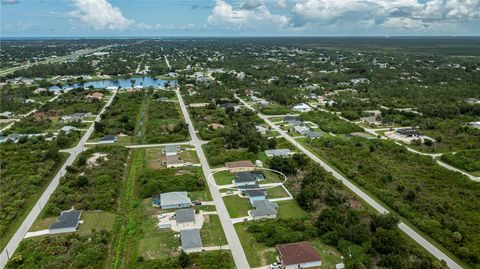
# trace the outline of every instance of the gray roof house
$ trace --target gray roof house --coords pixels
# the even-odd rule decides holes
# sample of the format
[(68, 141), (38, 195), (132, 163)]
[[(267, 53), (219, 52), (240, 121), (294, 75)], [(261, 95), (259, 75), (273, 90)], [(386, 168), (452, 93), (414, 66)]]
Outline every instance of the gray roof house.
[(177, 224), (181, 224), (194, 223), (195, 221), (195, 214), (193, 208), (188, 208), (184, 209), (180, 209), (175, 211), (175, 216)]
[(166, 156), (176, 156), (178, 151), (179, 151), (180, 148), (179, 145), (167, 145), (166, 147), (165, 145), (164, 152)]
[(162, 209), (166, 209), (181, 208), (190, 207), (191, 203), (191, 199), (188, 196), (187, 192), (171, 192), (167, 193), (162, 193), (160, 196), (160, 206)]
[(100, 143), (105, 144), (115, 143), (117, 140), (117, 136), (113, 135), (107, 135), (103, 136), (100, 140)]
[(55, 223), (51, 224), (49, 227), (49, 233), (52, 234), (64, 233), (71, 232), (75, 232), (78, 228), (81, 215), (82, 211), (78, 210), (70, 210), (68, 211), (63, 211), (57, 219)]
[(296, 125), (294, 128), (294, 130), (298, 133), (303, 135), (311, 130), (310, 129), (310, 128), (306, 126), (300, 126)]
[(199, 252), (202, 251), (203, 247), (200, 235), (199, 229), (188, 229), (184, 230), (180, 231), (181, 244), (181, 248), (187, 253), (195, 252)]
[(291, 154), (291, 153), (290, 149), (271, 149), (269, 150), (265, 150), (265, 153), (267, 157), (282, 156), (287, 156)]
[(320, 132), (313, 131), (309, 131), (305, 133), (305, 136), (311, 139), (314, 139), (321, 138), (321, 136), (322, 136)]
[(254, 185), (259, 178), (255, 174), (248, 172), (237, 172), (235, 176), (234, 182), (237, 187), (245, 185)]
[(257, 200), (259, 201), (254, 201), (252, 205), (255, 209), (252, 209), (250, 213), (252, 217), (254, 220), (265, 219), (269, 219), (276, 218), (277, 216), (278, 204), (274, 203), (269, 202), (271, 201), (265, 200)]

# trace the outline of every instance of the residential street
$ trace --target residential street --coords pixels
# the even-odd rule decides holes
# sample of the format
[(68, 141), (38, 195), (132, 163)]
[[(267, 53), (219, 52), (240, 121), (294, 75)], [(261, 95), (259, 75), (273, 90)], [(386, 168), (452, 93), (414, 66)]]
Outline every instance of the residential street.
[[(91, 125), (79, 142), (76, 147), (60, 151), (69, 153), (70, 155), (43, 193), (37, 202), (8, 243), (0, 255), (0, 269), (3, 269), (9, 259), (13, 254), (21, 241), (29, 230), (40, 213), (59, 184), (60, 179), (66, 172), (66, 167), (73, 164), (78, 155), (85, 150), (85, 144), (94, 130), (94, 124)], [(108, 101), (97, 116), (95, 121), (100, 121), (100, 115), (104, 113), (106, 109), (112, 102), (117, 92), (115, 91)]]
[[(221, 195), (217, 187), (209, 182), (207, 183), (212, 196), (220, 220), (236, 266), (239, 269), (249, 268), (249, 265), (239, 239), (229, 215)], [(182, 97), (178, 89), (177, 88), (176, 92), (179, 103), (186, 122), (188, 124), (191, 140), (191, 144), (195, 146), (197, 154), (201, 163), (205, 178), (207, 178), (212, 172), (209, 166), (201, 145), (205, 143), (198, 138)]]
[[(378, 203), (359, 188), (320, 159), (315, 155), (309, 151), (279, 127), (270, 121), (268, 117), (260, 113), (256, 114), (276, 131), (314, 161), (322, 166), (326, 171), (330, 172), (333, 176), (339, 180), (349, 189), (379, 212), (383, 214), (388, 213), (388, 210)], [(401, 221), (398, 225), (399, 229), (401, 230), (423, 247), (434, 256), (439, 259), (444, 260), (451, 269), (463, 268), (440, 250), (429, 242), (421, 235)], [(242, 99), (236, 96), (246, 107), (254, 111), (256, 110)]]

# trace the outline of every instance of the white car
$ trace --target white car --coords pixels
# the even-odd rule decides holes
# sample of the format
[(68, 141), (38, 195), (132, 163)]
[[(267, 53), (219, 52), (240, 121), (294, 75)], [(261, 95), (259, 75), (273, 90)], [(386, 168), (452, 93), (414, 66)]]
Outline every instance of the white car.
[(281, 264), (279, 264), (276, 262), (274, 262), (274, 263), (270, 265), (270, 269), (280, 269), (281, 268)]

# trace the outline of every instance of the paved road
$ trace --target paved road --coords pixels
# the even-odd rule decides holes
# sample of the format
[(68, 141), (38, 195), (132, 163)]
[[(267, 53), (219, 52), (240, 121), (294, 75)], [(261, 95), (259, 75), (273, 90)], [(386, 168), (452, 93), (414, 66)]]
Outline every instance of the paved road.
[(137, 145), (133, 145), (125, 146), (128, 148), (147, 148), (158, 147), (162, 147), (172, 145), (190, 145), (193, 143), (189, 142), (175, 142), (177, 143), (172, 143), (154, 144), (147, 144)]
[[(52, 180), (42, 195), (37, 202), (8, 243), (0, 255), (0, 269), (4, 268), (8, 260), (13, 254), (18, 246), (37, 218), (41, 211), (48, 201), (50, 197), (59, 184), (61, 177), (65, 175), (67, 166), (72, 165), (74, 161), (81, 152), (85, 150), (85, 144), (94, 130), (94, 124), (92, 124), (76, 146), (67, 150), (63, 150), (60, 152), (65, 152), (70, 154), (66, 161)], [(100, 121), (100, 116), (112, 102), (116, 94), (116, 90), (96, 118), (95, 121)]]
[[(300, 150), (330, 173), (339, 180), (349, 189), (379, 212), (383, 214), (388, 213), (388, 210), (378, 203), (364, 192), (335, 170), (301, 145), (284, 131), (272, 122), (270, 121), (268, 117), (258, 112), (258, 116), (264, 120), (268, 125), (281, 134), (282, 136), (293, 144)], [(453, 269), (458, 269), (462, 268), (461, 266), (436, 247), (429, 242), (419, 234), (403, 222), (400, 222), (398, 226), (400, 230), (401, 230), (438, 259), (445, 260), (448, 266)], [(237, 97), (246, 107), (254, 111), (256, 111), (250, 105), (240, 98)]]
[[(239, 269), (243, 269), (250, 268), (244, 252), (225, 205), (221, 195), (217, 187), (209, 182), (208, 181), (208, 186), (215, 204), (217, 212), (223, 228), (229, 246), (236, 266)], [(197, 154), (201, 163), (205, 178), (208, 178), (212, 172), (209, 166), (201, 145), (205, 143), (198, 138), (180, 92), (177, 88), (176, 92), (179, 103), (186, 122), (188, 125), (191, 139), (191, 143), (195, 146)]]
[(24, 65), (11, 68), (2, 70), (0, 70), (0, 76), (4, 76), (8, 74), (12, 73), (18, 70), (25, 69), (32, 66), (36, 65), (41, 64), (53, 63), (60, 62), (77, 57), (85, 55), (94, 53), (95, 52), (100, 51), (113, 46), (118, 46), (116, 45), (110, 45), (101, 47), (98, 48), (81, 51), (77, 51), (71, 54), (58, 57), (52, 58), (39, 62)]
[[(25, 114), (20, 116), (19, 118), (14, 120), (13, 122), (6, 126), (4, 128), (0, 130), (0, 132), (4, 131), (12, 127), (14, 123), (21, 120), (21, 118), (27, 117), (28, 116), (36, 112), (38, 108), (36, 108), (32, 110)], [(47, 101), (47, 102), (51, 102), (57, 99), (60, 95), (57, 95), (55, 96)], [(40, 106), (44, 105), (44, 103), (40, 105)]]

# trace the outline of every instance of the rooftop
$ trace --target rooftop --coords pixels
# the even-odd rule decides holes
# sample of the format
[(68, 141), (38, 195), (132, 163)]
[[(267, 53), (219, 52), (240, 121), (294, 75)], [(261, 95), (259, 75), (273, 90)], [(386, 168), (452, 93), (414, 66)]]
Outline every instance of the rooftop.
[(306, 241), (291, 243), (287, 244), (277, 245), (277, 248), (279, 252), (284, 265), (291, 265), (312, 262), (318, 261), (322, 260), (310, 243)]
[(241, 160), (243, 161), (228, 162), (224, 165), (229, 169), (236, 168), (253, 168), (254, 166), (251, 161), (245, 160)]
[(169, 145), (165, 146), (165, 152), (177, 152), (179, 149), (179, 145)]
[(48, 229), (53, 229), (72, 228), (76, 228), (78, 225), (82, 211), (78, 210), (72, 210), (68, 211), (63, 211), (55, 223), (51, 224)]
[(277, 214), (278, 205), (267, 200), (263, 200), (259, 201), (254, 201), (252, 206), (256, 209), (251, 210), (251, 215), (256, 217), (263, 216), (273, 215)]
[(187, 192), (170, 192), (166, 193), (163, 193), (160, 195), (161, 205), (175, 205), (188, 203), (189, 205), (191, 202), (190, 198), (188, 196)]
[(180, 231), (181, 243), (182, 249), (185, 250), (196, 248), (201, 248), (203, 247), (199, 231), (198, 229), (188, 229), (186, 230), (182, 230)]
[(291, 153), (290, 149), (272, 149), (268, 150), (265, 150), (265, 154), (268, 156), (269, 155), (278, 156), (282, 156), (289, 155)]
[(235, 182), (239, 182), (237, 183), (244, 182), (253, 182), (257, 181), (257, 176), (256, 178), (255, 174), (248, 172), (237, 172), (235, 176)]
[(193, 208), (187, 208), (185, 209), (180, 209), (175, 211), (175, 214), (177, 223), (194, 222), (195, 220), (195, 216)]

